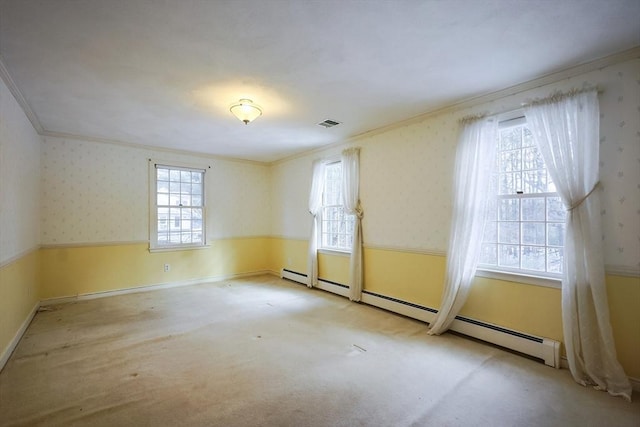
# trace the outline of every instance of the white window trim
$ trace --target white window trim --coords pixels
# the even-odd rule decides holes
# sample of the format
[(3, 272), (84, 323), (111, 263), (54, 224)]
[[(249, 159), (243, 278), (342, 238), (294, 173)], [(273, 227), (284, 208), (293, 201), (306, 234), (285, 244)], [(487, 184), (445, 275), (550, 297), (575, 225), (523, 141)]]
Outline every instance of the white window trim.
[[(209, 187), (208, 178), (209, 174), (207, 172), (211, 167), (207, 165), (190, 164), (179, 162), (156, 159), (149, 158), (148, 161), (149, 165), (148, 169), (149, 175), (149, 247), (148, 249), (150, 253), (205, 249), (211, 247), (208, 236), (207, 217), (207, 211), (206, 207), (208, 187)], [(159, 246), (157, 243), (157, 207), (156, 203), (157, 199), (157, 176), (156, 172), (157, 166), (163, 166), (176, 169), (180, 169), (192, 171), (203, 171), (203, 196), (202, 211), (203, 233), (203, 244), (198, 244), (165, 245)]]
[(558, 289), (560, 289), (562, 284), (562, 279), (559, 277), (549, 277), (532, 274), (527, 274), (519, 272), (513, 272), (505, 270), (498, 270), (487, 268), (489, 267), (478, 266), (475, 277), (480, 277), (506, 281), (532, 285)]
[(345, 250), (333, 249), (332, 247), (331, 249), (327, 248), (319, 248), (318, 251), (319, 253), (327, 255), (332, 255), (336, 256), (349, 257), (351, 256), (351, 251)]

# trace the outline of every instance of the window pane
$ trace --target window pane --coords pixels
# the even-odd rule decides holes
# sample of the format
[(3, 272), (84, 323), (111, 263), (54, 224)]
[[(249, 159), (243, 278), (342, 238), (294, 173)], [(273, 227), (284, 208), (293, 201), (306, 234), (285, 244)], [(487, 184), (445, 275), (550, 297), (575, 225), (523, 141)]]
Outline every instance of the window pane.
[(191, 184), (191, 193), (195, 195), (201, 195), (202, 193), (202, 184)]
[(548, 231), (548, 240), (547, 244), (551, 246), (564, 246), (564, 241), (565, 223), (550, 223), (546, 226), (548, 227), (547, 233)]
[(170, 233), (169, 236), (169, 243), (174, 244), (179, 244), (181, 241), (181, 233)]
[(533, 222), (529, 223), (522, 223), (522, 243), (525, 244), (541, 245), (545, 245), (545, 226), (544, 222)]
[(565, 221), (566, 212), (564, 207), (561, 201), (560, 197), (548, 197), (547, 200), (547, 221)]
[(490, 265), (497, 265), (497, 244), (483, 244), (481, 248), (480, 263)]
[(514, 172), (522, 170), (521, 163), (521, 150), (516, 150), (514, 151), (506, 151), (500, 153), (500, 172)]
[(180, 180), (183, 182), (191, 182), (191, 172), (189, 171), (180, 171)]
[(529, 128), (525, 126), (523, 128), (523, 139), (522, 143), (523, 147), (527, 147), (535, 145), (532, 134)]
[(521, 190), (522, 186), (522, 173), (518, 172), (514, 173), (504, 173), (500, 174), (499, 181), (499, 194), (506, 194), (504, 195), (516, 194), (516, 192)]
[(180, 194), (180, 182), (172, 181), (169, 184), (169, 191), (172, 193)]
[(158, 181), (165, 180), (163, 181), (168, 181), (169, 179), (169, 173), (168, 169), (162, 168), (157, 168), (156, 171), (156, 178)]
[(166, 181), (158, 181), (157, 184), (157, 192), (160, 193), (168, 193), (169, 191), (169, 183)]
[(546, 176), (547, 178), (546, 170), (541, 170), (527, 171), (523, 172), (523, 185), (522, 190), (525, 194), (529, 194), (542, 193), (547, 192), (547, 183)]
[(180, 230), (181, 225), (180, 222), (181, 216), (180, 209), (178, 208), (171, 208), (170, 211), (170, 230)]
[(506, 222), (504, 223), (499, 223), (498, 229), (499, 233), (498, 242), (501, 243), (509, 243), (518, 244), (520, 241), (520, 224), (517, 222)]
[(190, 206), (191, 204), (191, 196), (187, 194), (182, 194), (180, 197), (180, 204), (183, 206)]
[(493, 221), (489, 222), (487, 222), (484, 229), (484, 234), (483, 241), (489, 243), (493, 243), (497, 242), (497, 222)]
[(547, 271), (553, 273), (562, 273), (563, 269), (563, 248), (547, 248)]
[(159, 233), (158, 236), (158, 244), (160, 245), (164, 245), (168, 244), (169, 238), (168, 233)]
[(523, 156), (523, 170), (544, 170), (545, 166), (544, 161), (537, 147), (530, 147), (522, 150)]
[(541, 271), (545, 271), (545, 247), (522, 246), (522, 264), (521, 268), (530, 270)]
[(520, 219), (519, 208), (519, 199), (500, 199), (499, 204), (500, 210), (499, 215), (499, 219), (503, 221), (517, 221)]
[(521, 147), (521, 127), (515, 127), (508, 129), (502, 130), (500, 133), (500, 137), (501, 143), (499, 149), (502, 150), (511, 150), (516, 149)]
[(191, 243), (191, 232), (181, 233), (181, 243), (185, 244), (186, 243)]
[(170, 180), (171, 181), (179, 181), (180, 179), (180, 171), (178, 170), (170, 170), (169, 174)]
[(523, 221), (545, 221), (545, 199), (541, 197), (542, 198), (525, 198), (521, 199), (522, 217)]
[(191, 182), (194, 183), (200, 183), (202, 182), (202, 178), (201, 180), (203, 173), (201, 172), (191, 172)]
[(157, 197), (157, 205), (164, 206), (168, 205), (169, 203), (169, 198), (168, 194), (158, 194)]
[(515, 245), (499, 245), (499, 256), (498, 265), (505, 267), (515, 268), (519, 268), (519, 257), (520, 253), (519, 250), (519, 246)]
[(191, 205), (194, 206), (201, 206), (202, 204), (202, 197), (199, 195), (193, 195), (191, 198)]

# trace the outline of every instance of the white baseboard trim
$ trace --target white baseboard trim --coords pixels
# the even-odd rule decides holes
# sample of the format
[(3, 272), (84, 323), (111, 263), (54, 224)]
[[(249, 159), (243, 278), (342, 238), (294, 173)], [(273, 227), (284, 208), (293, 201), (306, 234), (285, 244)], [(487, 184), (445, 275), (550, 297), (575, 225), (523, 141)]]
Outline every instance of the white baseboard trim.
[(40, 303), (36, 302), (32, 309), (25, 319), (22, 323), (20, 327), (16, 332), (14, 336), (0, 356), (0, 373), (4, 367), (18, 344), (22, 338), (27, 329), (34, 317), (40, 307)]
[[(557, 368), (560, 366), (560, 342), (551, 339), (535, 336), (462, 316), (458, 316), (453, 322), (450, 329), (456, 332), (529, 355), (543, 360), (546, 365)], [(361, 302), (399, 314), (429, 323), (433, 322), (437, 310), (391, 297), (364, 290), (362, 294)], [(343, 296), (348, 297), (349, 290), (348, 286), (319, 278), (317, 288)], [(281, 269), (281, 277), (296, 282), (306, 284), (308, 275), (286, 269)]]
[(86, 293), (70, 296), (51, 298), (40, 301), (40, 306), (46, 306), (67, 303), (77, 301), (88, 300), (113, 296), (164, 289), (179, 287), (196, 285), (246, 277), (268, 274), (274, 274), (274, 272), (267, 270), (261, 270), (252, 272), (214, 276), (204, 278), (181, 281), (153, 284), (113, 290)]

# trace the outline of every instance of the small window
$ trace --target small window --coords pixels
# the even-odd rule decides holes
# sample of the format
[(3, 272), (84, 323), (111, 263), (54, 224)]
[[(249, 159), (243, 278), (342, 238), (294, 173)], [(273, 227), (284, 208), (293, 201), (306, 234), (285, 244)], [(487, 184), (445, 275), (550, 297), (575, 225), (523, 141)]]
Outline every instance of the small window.
[(324, 188), (323, 193), (321, 239), (320, 247), (326, 249), (345, 251), (351, 251), (353, 239), (354, 225), (355, 216), (345, 214), (342, 198), (342, 163), (338, 161), (329, 163), (325, 166)]
[(530, 131), (522, 118), (501, 124), (497, 149), (496, 170), (493, 177), (492, 184), (497, 192), (497, 197), (491, 201), (484, 233), (480, 262), (480, 268), (552, 278), (560, 277), (563, 267), (563, 258), (565, 223), (565, 210)]
[(205, 223), (204, 182), (205, 170), (155, 164), (152, 171), (155, 193), (151, 200), (151, 218), (152, 224), (151, 228), (150, 245), (151, 249), (190, 247), (204, 246), (206, 242)]

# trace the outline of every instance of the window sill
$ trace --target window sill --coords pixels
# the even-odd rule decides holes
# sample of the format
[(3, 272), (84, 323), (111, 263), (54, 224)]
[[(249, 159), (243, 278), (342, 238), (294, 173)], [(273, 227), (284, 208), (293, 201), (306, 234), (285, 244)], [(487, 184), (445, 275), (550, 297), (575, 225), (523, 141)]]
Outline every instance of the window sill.
[(340, 256), (346, 257), (350, 257), (352, 252), (343, 250), (333, 249), (320, 248), (319, 247), (318, 252), (322, 254)]
[(560, 278), (545, 277), (523, 274), (478, 268), (476, 272), (476, 277), (481, 277), (501, 280), (532, 285), (560, 289), (562, 282)]
[(211, 244), (192, 246), (173, 246), (148, 248), (150, 253), (163, 252), (183, 251), (190, 250), (198, 250), (211, 248)]

